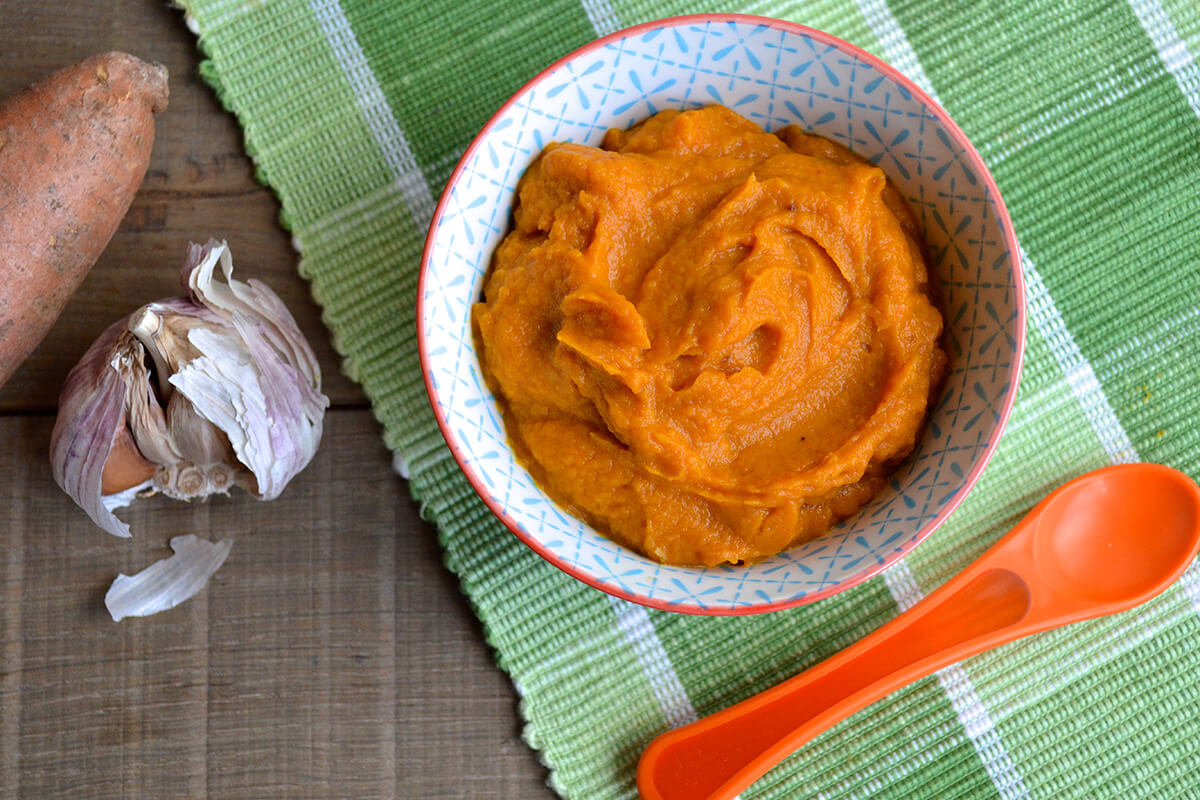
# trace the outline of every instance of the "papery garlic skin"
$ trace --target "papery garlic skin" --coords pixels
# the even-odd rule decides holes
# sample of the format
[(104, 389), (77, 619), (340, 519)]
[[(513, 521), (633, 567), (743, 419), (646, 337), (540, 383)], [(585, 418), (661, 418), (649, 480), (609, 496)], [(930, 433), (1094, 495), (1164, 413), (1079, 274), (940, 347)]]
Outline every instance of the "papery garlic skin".
[[(226, 243), (211, 241), (203, 247), (192, 245), (181, 278), (190, 296), (149, 303), (105, 331), (69, 375), (60, 398), (60, 410), (52, 438), (51, 459), (56, 481), (100, 527), (118, 536), (129, 536), (129, 528), (111, 513), (140, 494), (157, 491), (184, 500), (226, 492), (236, 483), (263, 500), (273, 499), (312, 458), (319, 445), (327, 399), (320, 391), (320, 370), (314, 354), (281, 300), (264, 283), (233, 280), (231, 255)], [(148, 464), (154, 469), (152, 478), (127, 486), (142, 477)]]
[(148, 616), (177, 606), (202, 590), (207, 582), (228, 557), (233, 541), (228, 539), (217, 543), (208, 542), (190, 534), (171, 538), (170, 546), (174, 553), (171, 557), (161, 560), (132, 576), (119, 574), (105, 596), (105, 604), (114, 621), (135, 616)]

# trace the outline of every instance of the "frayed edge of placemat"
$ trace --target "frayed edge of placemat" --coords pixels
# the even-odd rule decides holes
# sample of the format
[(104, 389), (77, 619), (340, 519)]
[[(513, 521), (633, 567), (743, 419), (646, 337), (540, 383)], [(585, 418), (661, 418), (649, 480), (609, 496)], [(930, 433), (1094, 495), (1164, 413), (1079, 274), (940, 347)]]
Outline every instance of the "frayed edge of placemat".
[(466, 588), (463, 574), (454, 566), (444, 532), (438, 522), (436, 514), (418, 486), (411, 481), (411, 462), (418, 459), (406, 456), (392, 439), (378, 410), (377, 398), (360, 379), (357, 365), (331, 323), (321, 291), (315, 285), (305, 263), (302, 241), (295, 233), (287, 212), (287, 199), (273, 183), (259, 156), (255, 141), (242, 123), (242, 113), (228, 95), (200, 24), (189, 8), (186, 0), (166, 0), (167, 4), (184, 15), (185, 24), (196, 38), (197, 48), (202, 57), (198, 70), (200, 77), (212, 90), (223, 108), (237, 119), (246, 152), (252, 163), (255, 180), (273, 193), (280, 205), (278, 222), (290, 235), (291, 244), (297, 255), (297, 271), (308, 285), (310, 295), (320, 310), (320, 318), (334, 350), (341, 359), (340, 368), (345, 376), (360, 386), (367, 397), (372, 415), (380, 427), (385, 445), (393, 455), (392, 470), (407, 483), (409, 493), (416, 502), (420, 517), (435, 528), (443, 566), (457, 577), (458, 588), (481, 627), (481, 632), (495, 664), (507, 677), (517, 696), (516, 710), (520, 721), (520, 737), (547, 773), (545, 783), (555, 793), (566, 799), (569, 790), (559, 780), (558, 769), (549, 759), (539, 741), (539, 735), (531, 719), (524, 693), (511, 668), (504, 663), (504, 657), (479, 605)]

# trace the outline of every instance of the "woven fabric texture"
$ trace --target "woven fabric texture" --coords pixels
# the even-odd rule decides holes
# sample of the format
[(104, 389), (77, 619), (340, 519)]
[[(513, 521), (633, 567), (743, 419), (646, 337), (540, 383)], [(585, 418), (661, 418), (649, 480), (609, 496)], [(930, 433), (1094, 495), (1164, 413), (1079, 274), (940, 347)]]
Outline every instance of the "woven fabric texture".
[[(207, 56), (202, 72), (240, 121), (262, 180), (277, 190), (307, 278), (350, 375), (363, 384), (391, 446), (407, 464), (413, 492), (439, 531), (448, 565), (459, 577), (522, 701), (527, 740), (549, 767), (552, 787), (569, 798), (633, 798), (634, 765), (642, 748), (657, 732), (735, 702), (829, 656), (874, 629), (971, 561), (1054, 486), (1089, 469), (1118, 461), (1157, 460), (1200, 477), (1200, 190), (1200, 8), (1191, 0), (1082, 0), (945, 4), (924, 0), (827, 0), (700, 4), (687, 0), (429, 0), (420, 4), (358, 0), (184, 0)], [(647, 20), (699, 11), (755, 13), (800, 22), (844, 38), (892, 63), (938, 99), (976, 144), (1004, 194), (1024, 251), (1029, 309), (1026, 363), (1016, 406), (994, 459), (965, 503), (928, 540), (882, 576), (812, 606), (748, 618), (700, 618), (646, 610), (584, 587), (540, 560), (491, 516), (454, 464), (427, 404), (418, 361), (414, 321), (417, 265), (437, 195), (472, 136), (508, 96), (541, 68), (596, 36)], [(1200, 796), (1200, 569), (1194, 567), (1164, 595), (1132, 612), (1033, 637), (966, 661), (876, 703), (824, 734), (744, 792), (742, 798), (845, 797), (1139, 798)]]

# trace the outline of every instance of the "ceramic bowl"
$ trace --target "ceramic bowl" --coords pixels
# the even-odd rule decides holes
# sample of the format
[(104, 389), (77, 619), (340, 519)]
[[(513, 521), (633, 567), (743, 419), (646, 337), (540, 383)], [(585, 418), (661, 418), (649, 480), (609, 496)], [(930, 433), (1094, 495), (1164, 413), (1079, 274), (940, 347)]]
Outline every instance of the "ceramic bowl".
[[(418, 291), (418, 333), (425, 380), (437, 420), (462, 470), (491, 510), (534, 551), (575, 578), (613, 595), (652, 607), (701, 614), (746, 614), (780, 609), (821, 599), (875, 574), (910, 550), (940, 525), (974, 485), (999, 440), (1016, 393), (1024, 343), (1024, 294), (1018, 247), (998, 189), (973, 146), (947, 113), (907, 78), (875, 57), (826, 33), (767, 18), (708, 15), (659, 20), (606, 36), (557, 61), (529, 82), (498, 110), (466, 150), (437, 205), (425, 247)], [(663, 109), (698, 107), (722, 103), (771, 131), (792, 123), (841, 142), (882, 167), (907, 196), (924, 227), (947, 329), (948, 373), (921, 441), (873, 502), (827, 535), (750, 566), (691, 568), (659, 565), (613, 542), (554, 504), (514, 459), (495, 399), (484, 384), (471, 331), (470, 308), (478, 299), (493, 250), (509, 228), (516, 183), (536, 154), (552, 140), (597, 144), (610, 127), (625, 128)]]

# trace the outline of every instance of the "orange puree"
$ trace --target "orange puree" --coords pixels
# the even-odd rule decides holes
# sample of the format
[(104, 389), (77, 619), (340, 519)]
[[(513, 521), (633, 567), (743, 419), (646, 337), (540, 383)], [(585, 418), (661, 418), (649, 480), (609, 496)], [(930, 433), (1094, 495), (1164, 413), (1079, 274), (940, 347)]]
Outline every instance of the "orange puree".
[(609, 131), (600, 148), (551, 143), (520, 181), (514, 227), (496, 250), (484, 294), (473, 315), (485, 374), (504, 410), (507, 430), (518, 457), (550, 496), (608, 536), (660, 562), (690, 565), (756, 561), (818, 535), (858, 510), (882, 487), (890, 467), (912, 450), (946, 359), (938, 344), (943, 319), (928, 297), (927, 272), (917, 224), (884, 173), (841, 146), (791, 127), (772, 135), (726, 108), (715, 106), (687, 112), (664, 111), (627, 131)]

